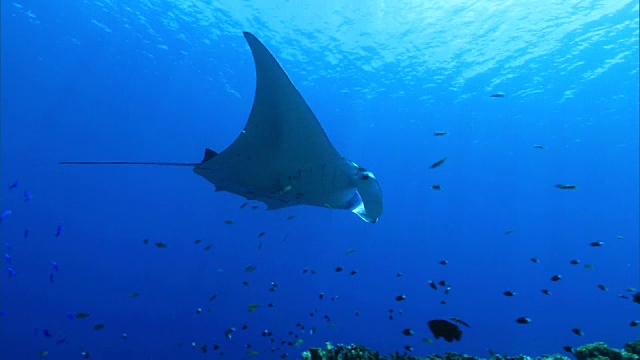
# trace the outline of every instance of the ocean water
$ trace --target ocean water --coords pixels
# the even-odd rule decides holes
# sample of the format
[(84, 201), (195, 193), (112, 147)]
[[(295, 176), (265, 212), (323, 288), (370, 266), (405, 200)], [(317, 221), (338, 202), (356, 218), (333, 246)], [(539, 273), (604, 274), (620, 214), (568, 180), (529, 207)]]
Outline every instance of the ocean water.
[[(452, 351), (487, 357), (489, 352), (537, 355), (563, 352), (562, 347), (602, 341), (618, 348), (640, 336), (631, 321), (640, 320), (639, 305), (630, 300), (639, 285), (638, 1), (337, 1), (14, 1), (1, 2), (1, 233), (4, 257), (0, 282), (0, 359), (80, 359), (84, 350), (94, 359), (298, 358), (305, 349), (327, 343), (359, 343), (386, 353), (411, 347), (414, 356)], [(385, 210), (377, 224), (368, 224), (347, 211), (304, 206), (267, 211), (264, 204), (220, 191), (185, 167), (123, 166), (62, 166), (59, 161), (199, 161), (206, 146), (222, 152), (242, 130), (253, 103), (256, 70), (242, 31), (253, 32), (277, 58), (320, 121), (339, 153), (372, 171), (383, 187)], [(454, 317), (466, 322), (460, 342), (435, 339), (426, 322)], [(445, 157), (447, 162), (432, 170), (429, 165)], [(556, 184), (577, 185), (575, 190), (561, 190)], [(432, 291), (428, 281), (447, 283)], [(519, 316), (531, 319), (530, 324), (517, 324)]]

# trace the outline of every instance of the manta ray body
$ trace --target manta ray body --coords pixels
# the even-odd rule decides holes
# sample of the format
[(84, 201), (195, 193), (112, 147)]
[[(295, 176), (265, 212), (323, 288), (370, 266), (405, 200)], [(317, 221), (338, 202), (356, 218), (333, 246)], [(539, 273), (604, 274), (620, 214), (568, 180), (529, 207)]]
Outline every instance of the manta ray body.
[(61, 162), (61, 164), (119, 164), (189, 166), (196, 173), (215, 185), (216, 191), (226, 191), (248, 199), (262, 201), (270, 210), (299, 205), (308, 205), (351, 211), (367, 222), (375, 223), (382, 213), (383, 205), (381, 188), (373, 173), (345, 158), (334, 148), (314, 114), (275, 58), (263, 44), (251, 33), (245, 32), (244, 36), (250, 47), (256, 67), (256, 91), (251, 113), (243, 130), (231, 145), (219, 153), (207, 148), (200, 163), (141, 162)]

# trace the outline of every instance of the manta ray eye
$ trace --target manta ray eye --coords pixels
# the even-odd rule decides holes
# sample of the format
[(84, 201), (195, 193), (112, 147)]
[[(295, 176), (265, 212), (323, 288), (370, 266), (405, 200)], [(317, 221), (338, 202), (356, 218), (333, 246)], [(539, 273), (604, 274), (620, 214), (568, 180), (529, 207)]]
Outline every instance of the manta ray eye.
[(364, 172), (366, 173), (361, 173), (360, 175), (360, 179), (363, 180), (367, 180), (371, 178), (371, 177), (368, 173)]

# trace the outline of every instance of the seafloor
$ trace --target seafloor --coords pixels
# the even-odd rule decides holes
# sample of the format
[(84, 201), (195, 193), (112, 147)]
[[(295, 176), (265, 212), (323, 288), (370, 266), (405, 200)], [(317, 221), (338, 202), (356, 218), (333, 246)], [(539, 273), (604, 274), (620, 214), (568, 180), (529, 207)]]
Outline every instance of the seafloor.
[(605, 343), (599, 342), (594, 343), (575, 348), (567, 348), (566, 351), (570, 357), (564, 355), (556, 354), (533, 357), (523, 355), (511, 356), (495, 354), (490, 354), (489, 358), (481, 358), (455, 353), (446, 353), (443, 355), (433, 355), (425, 357), (419, 357), (398, 353), (385, 355), (381, 355), (378, 351), (371, 350), (361, 345), (333, 345), (328, 342), (325, 349), (315, 348), (311, 348), (302, 354), (303, 360), (381, 360), (385, 359), (394, 360), (475, 360), (479, 359), (502, 360), (526, 360), (541, 359), (555, 360), (575, 358), (579, 360), (640, 360), (640, 339), (625, 344), (624, 349), (616, 349), (608, 347)]

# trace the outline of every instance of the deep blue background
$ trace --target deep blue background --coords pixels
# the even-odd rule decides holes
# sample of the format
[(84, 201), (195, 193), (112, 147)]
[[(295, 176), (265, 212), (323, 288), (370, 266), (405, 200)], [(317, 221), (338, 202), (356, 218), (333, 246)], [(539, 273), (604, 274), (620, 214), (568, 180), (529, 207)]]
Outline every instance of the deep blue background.
[[(639, 335), (628, 323), (638, 319), (638, 305), (616, 296), (639, 286), (638, 166), (638, 2), (620, 0), (511, 6), (485, 1), (423, 7), (420, 3), (349, 5), (339, 2), (231, 2), (215, 5), (196, 2), (113, 3), (107, 2), (2, 2), (1, 209), (14, 211), (0, 225), (2, 239), (16, 277), (0, 276), (0, 359), (29, 359), (46, 350), (50, 359), (79, 358), (83, 348), (95, 359), (198, 358), (224, 352), (226, 358), (244, 358), (249, 343), (261, 358), (297, 357), (306, 347), (333, 343), (360, 343), (387, 353), (411, 344), (416, 355), (454, 351), (485, 357), (488, 351), (535, 355), (562, 351), (562, 346), (604, 341), (618, 348)], [(272, 211), (239, 208), (245, 200), (227, 193), (215, 193), (212, 186), (186, 168), (142, 167), (72, 167), (56, 165), (64, 160), (199, 161), (206, 146), (221, 151), (235, 139), (250, 112), (255, 84), (254, 63), (241, 31), (252, 31), (277, 57), (320, 120), (331, 141), (344, 156), (374, 171), (384, 190), (385, 212), (377, 225), (369, 225), (348, 212), (305, 207)], [(470, 324), (459, 343), (425, 343), (428, 319), (459, 317)], [(445, 280), (453, 286), (449, 295), (429, 289), (426, 282)], [(169, 244), (165, 250), (142, 244), (145, 238)], [(579, 185), (573, 192), (555, 189), (557, 182)], [(67, 313), (90, 312), (90, 318), (67, 320)], [(279, 342), (296, 340), (289, 330), (305, 342), (297, 348)], [(209, 347), (207, 355), (191, 348), (191, 342)], [(260, 335), (265, 328), (273, 332), (274, 345)], [(444, 166), (431, 170), (429, 164), (448, 156)], [(515, 318), (529, 316), (533, 323), (519, 326)], [(237, 329), (230, 340), (223, 335), (229, 326)], [(51, 284), (52, 260), (60, 265)], [(498, 91), (508, 94), (500, 100), (487, 96)], [(25, 188), (34, 196), (30, 202), (22, 201)], [(554, 273), (564, 276), (557, 284), (548, 280)], [(501, 295), (506, 289), (518, 292), (512, 299)], [(402, 336), (403, 328), (413, 328), (414, 337)], [(603, 248), (589, 247), (591, 241), (605, 241)], [(433, 131), (448, 131), (447, 137), (432, 137)], [(434, 182), (443, 185), (440, 193), (429, 188)], [(268, 292), (271, 281), (280, 284), (276, 292)], [(102, 331), (90, 330), (98, 322), (106, 324)], [(571, 328), (583, 329), (584, 337), (573, 335)], [(408, 296), (405, 302), (393, 301), (399, 293)], [(247, 304), (263, 305), (249, 314)], [(316, 275), (302, 273), (305, 268), (318, 270)], [(62, 236), (53, 236), (62, 223)], [(256, 272), (242, 271), (255, 264)]]

